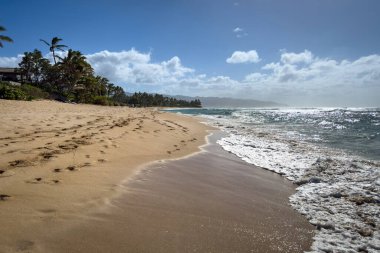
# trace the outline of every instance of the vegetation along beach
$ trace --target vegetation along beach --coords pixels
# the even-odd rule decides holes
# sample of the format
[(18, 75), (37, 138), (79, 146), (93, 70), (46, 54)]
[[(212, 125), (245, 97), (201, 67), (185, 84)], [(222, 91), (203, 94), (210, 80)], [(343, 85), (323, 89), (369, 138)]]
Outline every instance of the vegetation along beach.
[(250, 252), (261, 253), (380, 253), (380, 35), (378, 31), (380, 2), (375, 0), (309, 0), (262, 1), (258, 0), (202, 0), (182, 1), (128, 0), (24, 1), (2, 0), (0, 21), (0, 252), (61, 253), (125, 252), (160, 253), (205, 252), (212, 253)]

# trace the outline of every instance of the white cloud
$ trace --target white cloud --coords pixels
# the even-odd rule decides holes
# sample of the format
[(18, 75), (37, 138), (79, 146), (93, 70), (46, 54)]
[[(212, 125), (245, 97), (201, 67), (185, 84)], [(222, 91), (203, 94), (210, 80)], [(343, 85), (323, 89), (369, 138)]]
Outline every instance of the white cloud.
[(179, 78), (195, 70), (183, 66), (179, 57), (175, 56), (167, 61), (165, 61), (158, 63), (151, 62), (151, 58), (150, 53), (142, 53), (132, 48), (130, 51), (113, 52), (107, 51), (107, 50), (92, 54), (86, 55), (88, 61), (93, 67), (97, 74), (105, 76), (115, 83), (120, 82), (130, 84), (148, 84), (157, 85), (162, 83), (175, 82)]
[(234, 29), (233, 30), (233, 31), (235, 34), (237, 38), (241, 38), (249, 35), (247, 34), (249, 33), (245, 32), (245, 30), (243, 28), (237, 27)]
[(282, 53), (279, 61), (267, 64), (262, 67), (264, 73), (257, 72), (247, 75), (243, 81), (252, 93), (254, 93), (263, 98), (279, 100), (289, 104), (310, 105), (366, 105), (379, 106), (378, 98), (374, 94), (380, 94), (380, 55), (373, 55), (362, 57), (353, 61), (345, 60), (339, 61), (326, 58), (319, 58), (315, 56), (309, 51), (305, 50), (304, 52), (298, 53)]
[(18, 67), (18, 63), (22, 61), (21, 60), (23, 55), (19, 55), (16, 57), (0, 57), (0, 67)]
[(235, 33), (239, 33), (244, 31), (242, 28), (238, 27), (237, 27), (232, 31)]
[(286, 63), (292, 64), (299, 63), (309, 63), (313, 61), (314, 57), (312, 53), (310, 51), (306, 50), (304, 52), (298, 53), (288, 53), (286, 52), (282, 53), (281, 58), (281, 62)]
[(249, 62), (256, 63), (260, 61), (261, 60), (258, 55), (258, 54), (255, 50), (251, 50), (246, 52), (242, 51), (236, 51), (228, 58), (226, 60), (227, 63), (235, 64), (240, 63), (245, 63)]

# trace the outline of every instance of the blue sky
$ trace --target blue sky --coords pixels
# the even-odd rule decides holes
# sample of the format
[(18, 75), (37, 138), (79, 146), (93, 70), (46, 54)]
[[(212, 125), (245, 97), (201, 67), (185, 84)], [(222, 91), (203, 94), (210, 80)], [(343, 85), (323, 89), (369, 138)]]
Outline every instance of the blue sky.
[(38, 48), (47, 54), (49, 50), (38, 40), (42, 38), (48, 40), (55, 36), (63, 38), (63, 43), (85, 54), (97, 73), (101, 74), (130, 91), (140, 90), (185, 95), (224, 96), (274, 100), (294, 105), (380, 106), (380, 80), (380, 32), (380, 1), (374, 0), (307, 0), (218, 0), (132, 0), (95, 0), (91, 1), (77, 0), (53, 1), (41, 0), (27, 1), (1, 0), (1, 10), (0, 23), (9, 31), (2, 33), (15, 39), (13, 44), (6, 43), (0, 51), (0, 65), (13, 64), (19, 60), (18, 54)]

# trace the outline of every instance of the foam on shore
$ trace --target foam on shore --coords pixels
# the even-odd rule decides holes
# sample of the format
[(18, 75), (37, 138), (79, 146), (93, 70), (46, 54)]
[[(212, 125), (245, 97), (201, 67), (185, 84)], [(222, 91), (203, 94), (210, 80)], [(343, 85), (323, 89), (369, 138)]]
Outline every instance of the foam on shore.
[[(218, 127), (227, 132), (228, 136), (217, 141), (224, 149), (236, 155), (247, 162), (275, 172), (282, 175), (299, 186), (296, 193), (290, 197), (290, 203), (298, 211), (307, 217), (311, 224), (315, 224), (318, 230), (315, 236), (311, 252), (370, 252), (374, 253), (380, 251), (380, 232), (378, 227), (380, 223), (380, 199), (379, 195), (380, 189), (380, 163), (349, 154), (344, 151), (313, 144), (302, 139), (287, 135), (281, 134), (265, 126), (247, 127), (242, 124), (244, 118), (232, 115), (230, 116), (201, 115), (210, 120), (209, 124)], [(340, 127), (340, 126), (325, 123), (327, 127)], [(252, 118), (249, 119), (252, 124)]]

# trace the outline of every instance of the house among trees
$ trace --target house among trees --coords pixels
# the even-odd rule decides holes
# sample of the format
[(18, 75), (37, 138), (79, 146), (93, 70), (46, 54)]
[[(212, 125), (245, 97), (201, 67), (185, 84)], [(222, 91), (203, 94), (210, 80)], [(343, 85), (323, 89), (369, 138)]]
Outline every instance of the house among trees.
[(0, 67), (0, 81), (9, 81), (18, 82), (22, 82), (23, 78), (23, 73), (22, 75), (21, 69), (17, 68), (6, 68)]

